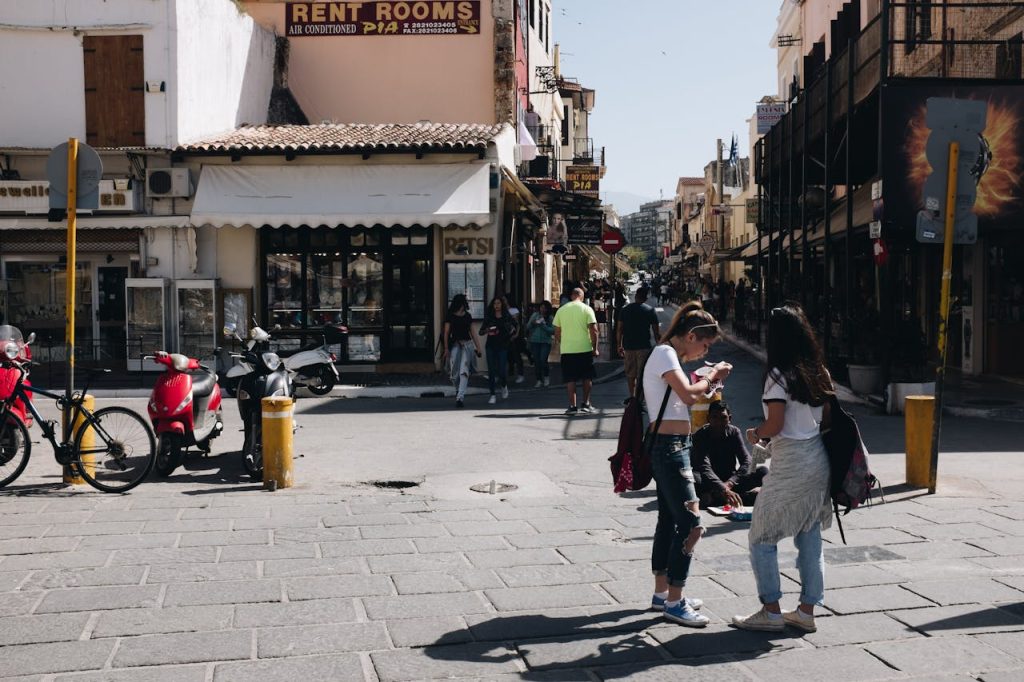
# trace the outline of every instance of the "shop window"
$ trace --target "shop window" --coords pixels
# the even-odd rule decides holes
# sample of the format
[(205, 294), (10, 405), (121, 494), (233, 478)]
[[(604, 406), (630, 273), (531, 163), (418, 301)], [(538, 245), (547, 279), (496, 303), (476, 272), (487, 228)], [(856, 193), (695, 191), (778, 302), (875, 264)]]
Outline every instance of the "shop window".
[(265, 284), (271, 325), (279, 325), (283, 328), (299, 328), (303, 327), (301, 294), (302, 288), (302, 257), (298, 255), (276, 254), (266, 256), (265, 267)]
[[(5, 265), (7, 297), (5, 314), (7, 323), (20, 328), (26, 336), (33, 331), (41, 338), (33, 357), (39, 362), (64, 360), (66, 296), (66, 264), (57, 262), (7, 261)], [(90, 263), (79, 261), (76, 266), (75, 321), (76, 352), (79, 357), (91, 357), (93, 341), (92, 270)]]
[(465, 294), (469, 304), (469, 311), (474, 319), (483, 319), (486, 303), (485, 297), (486, 263), (482, 261), (476, 262), (446, 262), (446, 276), (447, 292), (446, 307), (456, 294)]

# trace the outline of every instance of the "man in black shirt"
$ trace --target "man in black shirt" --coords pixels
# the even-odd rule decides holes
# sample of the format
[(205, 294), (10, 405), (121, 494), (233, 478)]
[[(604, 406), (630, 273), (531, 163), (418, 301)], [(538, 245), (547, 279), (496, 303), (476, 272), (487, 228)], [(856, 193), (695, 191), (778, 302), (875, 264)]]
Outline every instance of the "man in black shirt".
[(636, 291), (634, 303), (624, 306), (620, 313), (620, 322), (617, 333), (617, 342), (618, 354), (624, 358), (624, 368), (630, 396), (635, 395), (636, 383), (652, 347), (651, 338), (652, 333), (656, 342), (660, 335), (660, 326), (656, 311), (646, 303), (650, 290), (643, 285)]
[(768, 469), (761, 465), (749, 473), (752, 459), (740, 430), (731, 424), (731, 415), (727, 404), (723, 401), (716, 401), (709, 404), (708, 423), (693, 434), (693, 469), (697, 491), (703, 505), (713, 505), (728, 504), (734, 506), (752, 505)]

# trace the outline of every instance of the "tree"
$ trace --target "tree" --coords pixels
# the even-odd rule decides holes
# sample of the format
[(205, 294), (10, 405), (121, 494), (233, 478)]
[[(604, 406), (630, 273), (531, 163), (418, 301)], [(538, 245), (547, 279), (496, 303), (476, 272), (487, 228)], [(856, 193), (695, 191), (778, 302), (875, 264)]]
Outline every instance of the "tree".
[(619, 253), (628, 260), (632, 267), (637, 268), (643, 265), (646, 261), (646, 253), (638, 247), (634, 246), (627, 246)]

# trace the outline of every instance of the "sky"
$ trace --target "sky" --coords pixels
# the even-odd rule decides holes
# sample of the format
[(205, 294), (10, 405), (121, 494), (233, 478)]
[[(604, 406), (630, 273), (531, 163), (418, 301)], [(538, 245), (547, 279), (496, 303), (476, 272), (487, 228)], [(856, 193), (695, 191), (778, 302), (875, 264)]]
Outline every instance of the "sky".
[(753, 116), (757, 100), (776, 91), (776, 51), (769, 46), (782, 0), (553, 0), (552, 37), (561, 47), (561, 73), (596, 91), (596, 105), (590, 120), (595, 147), (606, 147), (608, 170), (601, 187), (604, 201), (615, 203), (621, 214), (635, 209), (621, 193), (629, 193), (652, 199), (674, 196), (678, 176), (702, 176), (704, 166), (716, 156), (716, 138), (723, 138), (727, 155), (729, 142), (736, 133), (743, 157), (749, 148), (747, 120)]

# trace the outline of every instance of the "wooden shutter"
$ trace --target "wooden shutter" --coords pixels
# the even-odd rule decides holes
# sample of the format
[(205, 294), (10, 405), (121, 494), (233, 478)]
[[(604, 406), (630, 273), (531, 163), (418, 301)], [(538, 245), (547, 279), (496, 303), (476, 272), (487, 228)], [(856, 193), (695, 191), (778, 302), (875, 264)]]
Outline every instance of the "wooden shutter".
[(143, 38), (140, 34), (117, 36), (86, 36), (83, 41), (86, 115), (86, 143), (98, 147), (145, 146)]

